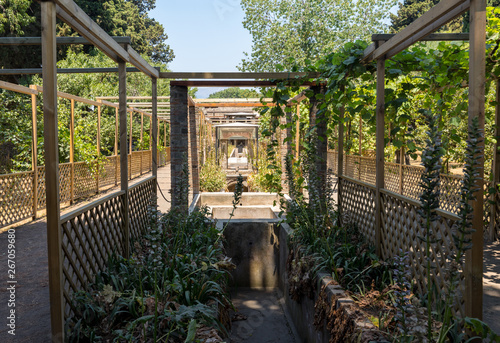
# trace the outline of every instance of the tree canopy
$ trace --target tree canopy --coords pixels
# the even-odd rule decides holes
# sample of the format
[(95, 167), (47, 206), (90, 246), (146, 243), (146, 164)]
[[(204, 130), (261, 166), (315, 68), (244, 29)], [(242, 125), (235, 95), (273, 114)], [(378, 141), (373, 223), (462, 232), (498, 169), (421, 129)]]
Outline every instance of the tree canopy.
[(276, 71), (276, 65), (290, 66), (296, 64), (303, 66), (306, 60), (313, 61), (328, 54), (347, 42), (352, 42), (360, 39), (369, 40), (371, 34), (385, 31), (387, 27), (383, 22), (388, 12), (397, 2), (396, 0), (357, 0), (354, 6), (352, 0), (242, 0), (241, 2), (245, 15), (243, 26), (249, 31), (253, 38), (252, 52), (246, 56), (238, 68), (243, 71)]
[[(173, 51), (166, 42), (168, 37), (164, 30), (163, 26), (154, 19), (149, 17), (147, 12), (155, 7), (156, 0), (74, 0), (97, 24), (112, 36), (130, 36), (133, 48), (142, 55), (149, 57), (153, 63), (168, 63), (174, 59)], [(41, 35), (40, 20), (40, 6), (37, 1), (29, 0), (0, 0), (0, 7), (3, 11), (0, 15), (0, 36), (30, 36), (35, 37)], [(11, 46), (0, 49), (0, 68), (28, 68), (39, 67), (41, 63), (40, 46)], [(58, 47), (59, 59), (64, 58), (69, 50), (89, 52), (93, 47), (70, 46)], [(77, 34), (66, 24), (58, 21), (57, 30), (58, 36), (73, 36)]]
[(219, 98), (258, 98), (262, 95), (259, 92), (253, 89), (244, 89), (237, 87), (232, 87), (230, 88), (224, 89), (216, 92), (209, 95), (208, 98), (214, 99)]

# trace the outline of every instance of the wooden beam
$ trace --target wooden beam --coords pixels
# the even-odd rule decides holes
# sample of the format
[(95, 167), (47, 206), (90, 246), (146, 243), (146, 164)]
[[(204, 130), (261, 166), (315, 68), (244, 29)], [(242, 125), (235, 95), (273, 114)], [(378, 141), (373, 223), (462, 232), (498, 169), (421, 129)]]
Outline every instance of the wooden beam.
[[(434, 33), (420, 39), (422, 41), (469, 41), (469, 33)], [(372, 41), (387, 41), (393, 38), (397, 34), (372, 34)]]
[(149, 65), (147, 61), (142, 58), (139, 53), (137, 53), (129, 44), (127, 47), (127, 51), (129, 55), (131, 61), (130, 62), (143, 72), (145, 74), (153, 78), (158, 78), (159, 74), (159, 70)]
[(75, 119), (74, 115), (75, 111), (74, 112), (75, 106), (75, 100), (71, 98), (70, 103), (70, 159), (71, 173), (70, 178), (71, 176), (70, 187), (70, 203), (72, 204), (74, 200), (74, 194), (75, 196), (74, 187), (75, 176), (74, 153), (74, 136), (75, 130), (74, 132), (75, 124)]
[(11, 83), (3, 81), (0, 81), (0, 88), (7, 90), (16, 92), (29, 95), (38, 95), (39, 91), (38, 90), (34, 88), (30, 88)]
[(262, 103), (258, 102), (254, 103), (245, 102), (239, 103), (241, 102), (238, 102), (234, 103), (196, 103), (196, 107), (210, 108), (225, 107), (263, 107), (267, 106), (271, 107), (276, 105), (274, 104), (269, 104), (265, 105)]
[[(100, 106), (101, 104), (100, 102), (84, 98), (78, 96), (63, 92), (58, 91), (56, 96), (67, 99), (72, 100), (90, 105), (96, 106)], [(41, 86), (36, 85), (37, 89), (39, 92), (43, 92), (44, 88)]]
[[(115, 68), (58, 68), (57, 71), (58, 74), (65, 74), (88, 73), (117, 73), (119, 69)], [(42, 68), (27, 68), (23, 69), (0, 69), (0, 75), (31, 75), (42, 74)], [(129, 67), (126, 72), (140, 72), (142, 71), (136, 68)]]
[[(299, 103), (303, 100), (307, 98), (306, 94), (306, 90), (304, 90), (297, 95), (292, 98), (290, 98), (287, 102), (288, 105), (291, 105)], [(271, 100), (269, 102), (273, 100), (271, 98)]]
[(43, 95), (44, 127), (45, 169), (47, 228), (47, 242), (48, 258), (50, 303), (52, 342), (64, 342), (64, 313), (63, 288), (62, 232), (60, 225), (59, 169), (58, 142), (57, 95), (56, 54), (56, 17), (55, 4), (50, 1), (43, 1), (41, 6), (42, 48), (43, 80), (46, 89)]
[[(200, 87), (275, 87), (278, 82), (274, 81), (258, 81), (254, 80), (238, 81), (230, 80), (226, 81), (214, 80), (203, 80), (199, 81), (195, 80), (191, 80), (189, 81), (170, 81), (170, 84), (174, 86)], [(313, 86), (317, 84), (316, 82), (304, 82), (299, 86)]]
[[(103, 53), (113, 60), (117, 61), (121, 59), (119, 55), (116, 52), (104, 45), (98, 40), (94, 36), (91, 29), (86, 28), (86, 26), (82, 25), (77, 22), (73, 20), (72, 16), (66, 12), (58, 6), (56, 6), (57, 15), (62, 21), (67, 23), (73, 29), (88, 40), (92, 42), (94, 46), (98, 47)], [(128, 54), (127, 54), (126, 58), (129, 59)]]
[[(153, 98), (150, 96), (131, 96), (127, 97), (127, 100), (150, 100)], [(116, 96), (103, 96), (101, 97), (96, 97), (96, 99), (101, 100), (115, 100), (120, 98)], [(158, 96), (157, 99), (170, 99), (170, 96)]]
[[(236, 98), (232, 99), (224, 98), (216, 98), (210, 99), (212, 98), (198, 99), (198, 98), (193, 100), (197, 103), (225, 103), (238, 102), (242, 103), (247, 102), (261, 102), (261, 98)], [(272, 102), (272, 98), (263, 98), (262, 101), (265, 102)]]
[[(498, 185), (500, 182), (500, 129), (500, 79), (496, 79), (496, 94), (495, 117), (495, 135), (496, 143), (494, 144), (493, 161), (492, 171), (493, 177), (493, 187), (498, 191)], [(497, 224), (496, 220), (497, 216), (496, 205), (492, 204), (491, 206), (490, 227), (490, 239), (493, 243), (497, 238)], [(496, 200), (496, 193), (494, 193), (491, 200), (495, 202)]]
[[(38, 203), (38, 166), (37, 162), (38, 154), (37, 144), (38, 140), (37, 127), (37, 98), (35, 94), (31, 94), (32, 120), (32, 160), (33, 182), (33, 205), (33, 219), (37, 219)], [(30, 89), (36, 88), (34, 85), (30, 85)]]
[[(41, 37), (0, 37), (0, 46), (24, 46), (41, 45), (42, 40)], [(75, 44), (92, 45), (92, 43), (83, 37), (56, 37), (56, 45), (71, 45)], [(115, 36), (110, 38), (119, 44), (131, 44), (131, 38), (126, 36)]]
[(278, 79), (282, 80), (287, 79), (293, 79), (305, 77), (316, 78), (321, 75), (318, 73), (294, 72), (160, 72), (159, 78), (174, 79), (251, 79), (255, 80), (262, 79)]
[(441, 0), (440, 2), (429, 10), (388, 41), (376, 49), (373, 53), (373, 59), (385, 58), (390, 57), (388, 53), (392, 56), (428, 35), (467, 10), (470, 4), (470, 0)]
[(57, 6), (57, 15), (83, 36), (90, 42), (101, 50), (116, 62), (120, 60), (130, 62), (129, 53), (124, 49), (115, 41), (98, 25), (78, 6), (71, 0), (54, 0)]
[(472, 219), (472, 227), (474, 231), (471, 236), (472, 242), (472, 248), (466, 251), (466, 261), (464, 269), (465, 279), (465, 316), (482, 319), (483, 313), (483, 215), (484, 193), (484, 137), (485, 115), (485, 84), (486, 80), (485, 73), (486, 27), (486, 0), (471, 0), (470, 13), (470, 38), (469, 61), (469, 105), (468, 109), (469, 125), (477, 118), (483, 139), (478, 145), (480, 151), (477, 157), (479, 165), (475, 172), (476, 180), (474, 188), (478, 190), (474, 192), (475, 199), (472, 203), (473, 210)]

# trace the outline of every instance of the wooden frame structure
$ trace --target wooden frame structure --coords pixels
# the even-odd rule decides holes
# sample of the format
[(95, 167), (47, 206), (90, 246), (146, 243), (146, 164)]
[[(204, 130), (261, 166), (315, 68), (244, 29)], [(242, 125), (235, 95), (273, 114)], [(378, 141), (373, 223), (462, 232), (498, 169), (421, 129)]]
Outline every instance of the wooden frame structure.
[[(43, 77), (44, 91), (44, 119), (45, 127), (44, 138), (46, 151), (47, 237), (49, 256), (49, 277), (51, 312), (52, 341), (64, 342), (64, 309), (63, 258), (59, 194), (57, 119), (56, 16), (62, 20), (117, 63), (119, 78), (119, 103), (118, 108), (120, 145), (122, 149), (127, 146), (127, 128), (126, 63), (129, 63), (152, 79), (152, 100), (151, 104), (153, 161), (153, 181), (156, 176), (157, 160), (156, 144), (157, 138), (158, 102), (156, 85), (158, 78), (178, 78), (201, 79), (201, 80), (171, 81), (171, 105), (172, 169), (172, 190), (177, 186), (177, 175), (184, 159), (181, 154), (188, 154), (189, 140), (176, 140), (173, 135), (195, 137), (188, 130), (194, 117), (195, 103), (188, 98), (187, 86), (209, 87), (218, 86), (275, 86), (276, 82), (266, 80), (273, 79), (293, 79), (306, 76), (302, 73), (161, 73), (145, 61), (129, 46), (123, 47), (108, 35), (71, 0), (42, 0), (41, 4)], [(377, 152), (376, 161), (377, 169), (375, 194), (377, 212), (375, 230), (375, 242), (381, 242), (381, 196), (388, 191), (384, 189), (384, 93), (385, 61), (417, 41), (423, 39), (444, 24), (455, 18), (470, 8), (471, 20), (470, 45), (469, 118), (479, 118), (480, 128), (484, 128), (484, 93), (485, 73), (484, 69), (485, 33), (485, 0), (443, 0), (402, 31), (383, 42), (388, 37), (382, 37), (365, 50), (365, 60), (377, 60)], [(482, 178), (478, 183), (478, 191), (474, 205), (474, 221), (473, 248), (467, 255), (466, 274), (466, 316), (482, 318), (482, 203)], [(121, 154), (121, 191), (116, 194), (120, 200), (108, 206), (112, 209), (122, 211), (123, 237), (130, 237), (131, 233), (129, 208), (131, 199), (127, 171), (127, 154)], [(339, 151), (343, 151), (343, 125), (339, 126)], [(338, 176), (342, 178), (343, 155), (339, 153), (338, 164)], [(130, 253), (129, 239), (122, 241), (125, 257)], [(344, 189), (340, 187), (339, 196), (341, 209)], [(197, 140), (190, 137), (192, 146), (197, 149)], [(68, 223), (76, 218), (74, 214), (65, 219)], [(320, 85), (307, 83), (315, 88), (320, 91)], [(318, 75), (308, 74), (312, 78)]]

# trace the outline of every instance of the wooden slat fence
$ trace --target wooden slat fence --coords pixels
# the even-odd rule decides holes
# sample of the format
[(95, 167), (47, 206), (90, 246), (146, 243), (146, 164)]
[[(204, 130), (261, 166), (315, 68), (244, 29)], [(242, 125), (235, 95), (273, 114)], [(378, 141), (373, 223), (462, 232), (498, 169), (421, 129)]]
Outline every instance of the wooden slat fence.
[[(0, 175), (0, 228), (32, 217), (36, 219), (38, 211), (45, 209), (46, 205), (45, 186), (45, 166), (37, 166), (37, 179), (34, 180), (34, 171)], [(91, 166), (85, 162), (65, 163), (59, 165), (60, 203), (71, 203), (76, 200), (91, 196), (119, 183), (120, 169), (119, 156), (111, 156), (105, 158), (100, 167)], [(129, 153), (129, 166), (133, 168), (129, 171), (130, 179), (136, 178), (151, 171), (152, 167), (151, 150)], [(168, 147), (166, 151), (158, 152), (158, 166), (165, 166), (170, 160), (170, 151)], [(36, 203), (34, 203), (35, 191), (33, 193), (35, 180), (37, 182)]]

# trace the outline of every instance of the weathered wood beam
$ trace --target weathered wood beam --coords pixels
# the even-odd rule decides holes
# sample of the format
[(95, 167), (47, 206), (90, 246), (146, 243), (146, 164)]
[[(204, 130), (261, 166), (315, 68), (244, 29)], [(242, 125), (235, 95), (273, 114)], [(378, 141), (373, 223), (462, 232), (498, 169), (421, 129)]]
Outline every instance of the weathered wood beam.
[[(152, 97), (150, 96), (131, 96), (127, 97), (127, 100), (152, 100)], [(96, 97), (97, 100), (101, 100), (99, 99), (106, 100), (111, 100), (118, 99), (118, 97), (116, 96), (103, 96), (99, 97)], [(170, 96), (158, 96), (157, 99), (162, 100), (166, 99), (170, 99)]]
[(56, 41), (56, 18), (55, 3), (45, 0), (41, 5), (42, 48), (43, 80), (46, 90), (43, 95), (44, 133), (45, 167), (46, 173), (45, 178), (46, 196), (47, 230), (47, 239), (49, 282), (50, 307), (51, 319), (52, 342), (64, 342), (64, 313), (63, 288), (62, 231), (60, 225), (59, 169), (58, 124), (57, 108)]
[[(115, 68), (58, 68), (57, 71), (58, 74), (65, 74), (88, 73), (117, 73), (119, 69)], [(27, 68), (23, 69), (0, 69), (0, 75), (33, 75), (42, 74), (42, 68)], [(127, 68), (127, 72), (143, 72), (136, 68), (130, 67)]]
[(77, 32), (91, 42), (95, 46), (99, 48), (102, 52), (116, 62), (122, 59), (122, 56), (126, 58), (125, 62), (129, 61), (128, 53), (122, 48), (118, 45), (122, 49), (118, 53), (112, 49), (105, 45), (98, 39), (94, 35), (91, 28), (90, 30), (87, 26), (81, 24), (74, 20), (72, 15), (68, 13), (58, 6), (56, 6), (57, 15), (61, 20), (65, 22)]
[[(63, 98), (71, 100), (72, 99), (78, 102), (84, 103), (90, 105), (96, 106), (100, 106), (101, 102), (96, 101), (84, 98), (78, 96), (63, 92), (62, 92), (57, 91), (57, 96)], [(39, 92), (44, 92), (44, 88), (41, 86), (36, 85), (36, 87)]]
[(474, 195), (475, 199), (471, 204), (473, 208), (472, 219), (472, 226), (473, 232), (470, 237), (472, 241), (472, 248), (466, 251), (466, 260), (464, 269), (465, 279), (465, 316), (482, 319), (483, 313), (483, 232), (484, 178), (484, 138), (485, 116), (485, 84), (486, 80), (485, 67), (486, 33), (486, 0), (470, 0), (470, 38), (469, 61), (469, 100), (468, 109), (469, 127), (473, 120), (478, 120), (479, 129), (483, 137), (482, 141), (478, 142), (479, 153), (476, 157), (479, 165), (475, 172), (476, 179), (474, 186), (475, 190)]
[[(244, 81), (240, 80), (238, 81), (230, 80), (226, 81), (214, 80), (190, 80), (188, 81), (170, 81), (170, 84), (176, 86), (199, 87), (275, 87), (278, 83), (274, 81), (268, 81), (248, 80)], [(315, 82), (304, 82), (301, 86), (312, 86), (318, 84)]]
[(29, 95), (38, 95), (39, 91), (36, 89), (34, 89), (11, 83), (3, 81), (0, 81), (0, 88), (7, 90), (16, 92)]
[(320, 73), (293, 72), (160, 72), (160, 78), (175, 79), (252, 79), (256, 80), (261, 79), (293, 79), (305, 77), (316, 78), (320, 76)]
[(275, 104), (273, 103), (265, 105), (259, 102), (252, 103), (248, 103), (244, 102), (244, 103), (237, 102), (235, 103), (196, 103), (196, 107), (212, 108), (225, 107), (256, 107), (275, 106)]
[[(24, 46), (41, 45), (42, 40), (41, 37), (0, 37), (0, 46), (7, 46), (11, 45), (16, 46)], [(92, 45), (92, 43), (83, 37), (56, 37), (56, 45), (74, 45), (72, 44)], [(115, 36), (110, 38), (120, 44), (131, 44), (131, 38), (124, 36)]]
[[(196, 103), (225, 103), (238, 102), (242, 103), (247, 102), (259, 102), (262, 100), (259, 98), (235, 98), (231, 99), (225, 98), (216, 98), (210, 99), (212, 98), (208, 98), (204, 99), (194, 99)], [(272, 102), (272, 98), (263, 98), (262, 101), (267, 102)]]
[(152, 78), (158, 78), (159, 76), (159, 70), (158, 70), (150, 65), (149, 65), (147, 61), (142, 58), (139, 53), (137, 53), (129, 44), (127, 47), (127, 51), (129, 55), (130, 59), (130, 62), (143, 72), (145, 74)]
[[(374, 59), (378, 59), (382, 57), (387, 58), (391, 57), (428, 35), (467, 10), (470, 5), (470, 0), (442, 0), (436, 5), (413, 22), (400, 32), (373, 51), (373, 55), (369, 60)], [(364, 56), (371, 56), (372, 45), (365, 50)]]
[[(420, 39), (422, 41), (469, 41), (469, 33), (434, 33)], [(397, 34), (372, 34), (372, 41), (387, 41), (393, 38)]]

